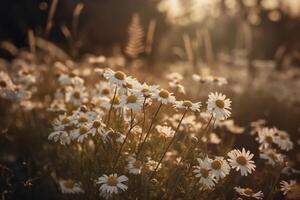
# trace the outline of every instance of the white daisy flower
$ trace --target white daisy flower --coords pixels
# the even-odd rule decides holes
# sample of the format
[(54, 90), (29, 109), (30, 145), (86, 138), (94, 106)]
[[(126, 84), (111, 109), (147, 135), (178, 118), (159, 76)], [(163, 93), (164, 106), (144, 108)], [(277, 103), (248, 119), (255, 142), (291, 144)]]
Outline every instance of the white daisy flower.
[(252, 135), (253, 135), (257, 134), (260, 129), (266, 124), (266, 121), (262, 119), (258, 119), (258, 120), (251, 122), (250, 125), (252, 128), (251, 132), (249, 133)]
[(120, 104), (122, 107), (126, 107), (135, 111), (141, 110), (141, 109), (143, 105), (144, 100), (143, 95), (137, 92), (131, 92), (130, 94), (126, 95), (122, 95), (121, 99), (121, 103)]
[(272, 128), (272, 129), (264, 127), (264, 128), (259, 129), (258, 131), (258, 135), (257, 140), (260, 144), (260, 149), (266, 149), (270, 147), (271, 147), (271, 146), (275, 141), (275, 137), (276, 129)]
[(211, 76), (206, 79), (211, 80), (211, 82), (218, 85), (219, 86), (220, 86), (224, 85), (228, 83), (226, 78), (223, 77)]
[(187, 100), (183, 101), (176, 101), (175, 103), (175, 107), (181, 109), (186, 109), (196, 112), (200, 112), (201, 102), (192, 103), (191, 101)]
[(150, 85), (150, 87), (148, 84), (144, 83), (142, 84), (141, 84), (137, 87), (139, 88), (136, 88), (138, 91), (142, 93), (145, 98), (149, 98), (153, 95), (154, 91), (157, 91), (158, 90), (158, 86), (154, 85)]
[(107, 98), (103, 99), (103, 104), (102, 102), (101, 106), (106, 109), (110, 109), (112, 103), (113, 108), (119, 108), (123, 105), (121, 105), (121, 100), (120, 96), (116, 95), (114, 99), (113, 97), (111, 98)]
[(250, 188), (244, 188), (238, 187), (234, 187), (235, 191), (241, 195), (246, 197), (250, 197), (256, 199), (263, 199), (264, 195), (261, 191), (255, 192)]
[(70, 136), (69, 135), (66, 131), (58, 130), (60, 131), (55, 131), (49, 134), (48, 139), (49, 140), (54, 140), (52, 141), (57, 142), (59, 141), (61, 145), (62, 144), (63, 145), (70, 144), (71, 140)]
[(195, 169), (192, 171), (196, 174), (195, 177), (200, 178), (199, 183), (200, 183), (204, 186), (203, 187), (210, 189), (214, 187), (216, 182), (217, 182), (215, 177), (214, 177), (212, 172), (210, 169), (210, 163), (208, 158), (206, 158), (203, 160), (199, 158), (197, 160), (199, 164), (198, 166), (194, 166)]
[(116, 173), (108, 176), (104, 174), (104, 175), (98, 178), (98, 181), (96, 181), (96, 184), (100, 184), (100, 189), (99, 187), (100, 194), (101, 196), (105, 196), (107, 195), (112, 196), (118, 194), (122, 191), (126, 191), (128, 187), (124, 183), (128, 181), (128, 179), (126, 176), (122, 175), (118, 177)]
[(96, 83), (96, 87), (95, 90), (96, 88), (95, 96), (100, 97), (111, 97), (112, 95), (111, 87), (109, 86), (107, 82), (101, 81), (97, 84)]
[(198, 83), (204, 84), (208, 82), (209, 82), (209, 78), (208, 80), (207, 77), (204, 77), (197, 74), (193, 74), (192, 77), (192, 79), (196, 82), (200, 82)]
[(241, 171), (241, 175), (243, 176), (247, 176), (247, 175), (252, 173), (253, 170), (254, 172), (256, 165), (255, 167), (254, 161), (250, 160), (252, 159), (254, 155), (249, 152), (251, 151), (246, 151), (243, 147), (242, 151), (234, 149), (227, 154), (229, 157), (228, 161), (232, 168), (235, 169), (237, 170), (235, 171)]
[(72, 81), (72, 78), (67, 74), (60, 74), (58, 80), (58, 81), (61, 87), (62, 86), (66, 86), (71, 85)]
[(163, 135), (165, 137), (170, 138), (174, 136), (175, 132), (170, 126), (164, 126), (158, 125), (155, 127), (158, 132), (159, 133)]
[(296, 181), (294, 180), (290, 180), (289, 182), (285, 181), (281, 181), (280, 184), (280, 190), (284, 193), (282, 194), (287, 195), (287, 192), (288, 194), (295, 185), (296, 185)]
[(175, 98), (172, 93), (171, 93), (166, 90), (162, 89), (158, 90), (160, 89), (156, 90), (155, 90), (153, 94), (153, 98), (157, 99), (157, 100), (163, 104), (174, 103), (176, 99)]
[(105, 129), (106, 125), (103, 123), (101, 119), (96, 119), (92, 121), (90, 127), (91, 127), (88, 132), (90, 134), (94, 137), (97, 134), (101, 134), (99, 135), (104, 136), (105, 134)]
[(61, 192), (64, 194), (80, 194), (84, 193), (84, 191), (81, 187), (81, 183), (76, 182), (70, 179), (66, 180), (61, 180), (63, 179), (59, 180), (59, 184)]
[(179, 82), (183, 80), (183, 76), (177, 72), (173, 72), (168, 74), (167, 73), (166, 77), (168, 80), (173, 81)]
[(278, 130), (277, 137), (276, 135), (275, 140), (274, 142), (279, 146), (281, 150), (289, 151), (289, 150), (293, 149), (293, 142), (291, 141), (288, 133), (284, 131)]
[(138, 87), (139, 89), (141, 84), (136, 79), (131, 77), (127, 77), (124, 84), (120, 87), (119, 93), (121, 94), (125, 94), (129, 91), (134, 91), (138, 90)]
[(214, 93), (210, 93), (209, 98), (207, 102), (207, 107), (208, 111), (212, 113), (214, 117), (218, 120), (224, 120), (228, 118), (231, 114), (232, 113), (228, 110), (231, 110), (230, 105), (231, 107), (231, 101), (230, 99), (226, 99), (226, 96), (220, 93), (216, 93), (218, 92)]
[(230, 167), (227, 161), (222, 157), (217, 157), (214, 159), (209, 159), (210, 169), (213, 175), (214, 176), (215, 176), (217, 180), (222, 179), (228, 175), (230, 171)]
[(97, 115), (97, 113), (91, 111), (85, 112), (83, 112), (79, 110), (80, 111), (77, 111), (73, 112), (72, 118), (73, 122), (76, 126), (79, 126), (86, 123), (89, 123), (95, 119)]
[(84, 140), (88, 137), (90, 128), (91, 128), (89, 124), (87, 123), (86, 123), (71, 131), (70, 136), (70, 137), (72, 140), (76, 140), (81, 143), (83, 143)]
[(76, 106), (80, 106), (81, 105), (87, 101), (88, 93), (86, 92), (84, 87), (73, 87), (69, 86), (67, 87), (66, 88), (65, 100), (67, 103), (71, 103)]
[(276, 150), (272, 149), (265, 149), (260, 153), (260, 157), (263, 159), (267, 160), (267, 163), (273, 166), (275, 166), (277, 164), (282, 164), (284, 160), (282, 154), (276, 152)]
[(126, 83), (126, 79), (127, 77), (125, 73), (121, 71), (116, 71), (116, 72), (110, 69), (106, 69), (108, 70), (105, 70), (104, 74), (103, 74), (106, 79), (108, 80), (109, 84), (118, 86), (119, 87), (120, 87), (124, 84)]
[(131, 156), (127, 159), (128, 163), (127, 168), (128, 169), (130, 174), (136, 174), (134, 175), (140, 174), (142, 170), (143, 164), (141, 161), (137, 160), (136, 160), (135, 156)]
[(7, 99), (14, 100), (16, 98), (15, 93), (16, 85), (13, 83), (11, 79), (7, 73), (1, 71), (0, 74), (0, 96)]
[(72, 125), (73, 124), (72, 117), (72, 116), (63, 115), (59, 115), (58, 118), (55, 119), (52, 125), (53, 126), (55, 130), (63, 130), (67, 127)]

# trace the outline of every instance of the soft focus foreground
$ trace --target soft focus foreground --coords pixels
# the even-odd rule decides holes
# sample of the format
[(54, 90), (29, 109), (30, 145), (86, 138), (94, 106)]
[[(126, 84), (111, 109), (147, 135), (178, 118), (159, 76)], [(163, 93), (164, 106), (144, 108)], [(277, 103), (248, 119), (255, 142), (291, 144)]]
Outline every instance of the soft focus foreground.
[[(81, 2), (75, 6), (71, 27), (62, 24), (59, 28), (66, 38), (68, 47), (63, 48), (51, 41), (51, 32), (56, 28), (53, 19), (58, 2), (54, 0), (50, 4), (45, 30), (41, 33), (37, 30), (27, 29), (27, 47), (19, 48), (10, 42), (4, 41), (0, 44), (6, 58), (0, 60), (0, 151), (0, 199), (235, 199), (300, 199), (299, 168), (300, 157), (299, 150), (300, 88), (299, 49), (299, 39), (293, 40), (294, 34), (271, 50), (259, 50), (261, 44), (255, 44), (257, 33), (262, 32), (260, 25), (267, 18), (269, 23), (279, 23), (283, 18), (298, 27), (300, 10), (297, 1), (220, 1), (195, 1), (165, 0), (154, 3), (156, 11), (163, 15), (170, 30), (163, 35), (158, 34), (159, 20), (154, 17), (150, 19), (147, 28), (143, 28), (142, 19), (138, 13), (129, 16), (126, 43), (119, 45), (112, 45), (99, 53), (87, 53), (84, 45), (92, 45), (80, 37), (79, 19), (86, 6)], [(233, 18), (238, 32), (233, 46), (221, 42), (214, 32), (220, 24), (232, 22)], [(44, 2), (40, 7), (49, 5)]]

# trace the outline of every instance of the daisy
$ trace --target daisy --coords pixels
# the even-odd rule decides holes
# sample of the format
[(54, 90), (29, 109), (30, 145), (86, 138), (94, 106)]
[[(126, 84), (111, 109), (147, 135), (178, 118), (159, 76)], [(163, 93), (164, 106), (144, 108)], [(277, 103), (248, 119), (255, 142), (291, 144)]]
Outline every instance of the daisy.
[(224, 85), (228, 83), (226, 78), (222, 77), (212, 76), (214, 77), (209, 77), (208, 80), (209, 78), (212, 82), (213, 83), (218, 84), (216, 85), (220, 86)]
[(77, 111), (73, 112), (72, 119), (74, 124), (75, 122), (76, 126), (79, 126), (86, 123), (89, 123), (95, 119), (97, 115), (97, 113), (91, 111), (87, 112), (83, 112), (79, 110), (80, 111)]
[(282, 154), (276, 152), (276, 150), (272, 149), (267, 149), (263, 150), (260, 154), (260, 157), (263, 159), (267, 160), (267, 163), (273, 166), (275, 166), (277, 164), (282, 164), (283, 162), (283, 158)]
[(139, 89), (141, 84), (136, 80), (137, 79), (131, 77), (127, 77), (124, 84), (120, 87), (119, 93), (121, 94), (125, 94), (129, 91), (133, 91), (137, 90), (138, 87)]
[(76, 106), (79, 106), (86, 102), (87, 100), (88, 95), (84, 87), (73, 87), (70, 86), (66, 87), (65, 101), (68, 103), (71, 103)]
[(142, 84), (141, 84), (136, 88), (138, 91), (142, 93), (145, 98), (150, 98), (152, 96), (154, 91), (158, 90), (158, 86), (154, 85), (150, 85), (150, 87), (148, 84), (144, 83)]
[(242, 151), (234, 149), (227, 154), (229, 157), (228, 161), (232, 168), (237, 170), (238, 172), (240, 169), (242, 177), (243, 176), (247, 176), (247, 175), (252, 173), (253, 170), (254, 172), (256, 165), (255, 167), (254, 161), (250, 160), (252, 159), (254, 155), (249, 152), (251, 151), (246, 151), (243, 147)]
[(164, 135), (165, 137), (169, 138), (174, 136), (175, 132), (170, 126), (164, 126), (158, 125), (155, 127), (156, 129), (159, 133)]
[(237, 125), (235, 125), (234, 120), (230, 119), (226, 119), (228, 120), (220, 121), (217, 123), (217, 126), (222, 127), (224, 127), (229, 131), (234, 134), (242, 134), (244, 131), (246, 129)]
[(67, 74), (60, 74), (58, 80), (58, 81), (61, 87), (62, 86), (66, 86), (71, 85), (72, 81), (71, 82), (72, 78)]
[(105, 129), (106, 125), (103, 123), (101, 119), (96, 119), (92, 121), (90, 125), (91, 128), (89, 129), (88, 133), (92, 135), (94, 137), (97, 133), (101, 135), (102, 136), (106, 135), (105, 134)]
[(271, 147), (271, 146), (274, 142), (275, 141), (275, 137), (276, 129), (272, 128), (273, 129), (268, 128), (264, 127), (266, 128), (262, 128), (258, 130), (258, 135), (257, 140), (260, 144), (260, 149), (265, 149)]
[(173, 103), (175, 102), (175, 98), (172, 93), (171, 93), (166, 90), (162, 89), (158, 90), (160, 89), (156, 90), (155, 89), (153, 96), (156, 99), (163, 104)]
[(3, 98), (11, 99), (15, 99), (15, 89), (16, 87), (7, 73), (1, 71), (0, 74), (0, 96)]
[(166, 78), (171, 81), (173, 82), (177, 81), (175, 82), (179, 82), (183, 80), (183, 76), (180, 74), (176, 72), (172, 72), (172, 73), (166, 75)]
[(187, 100), (183, 101), (176, 101), (175, 103), (175, 107), (181, 109), (186, 109), (196, 112), (200, 112), (201, 102), (192, 103), (191, 101)]
[(74, 140), (76, 139), (78, 142), (83, 143), (84, 140), (88, 137), (90, 128), (91, 128), (89, 124), (86, 123), (71, 131), (70, 136), (71, 139)]
[(108, 82), (101, 81), (97, 84), (96, 85), (96, 94), (94, 94), (98, 97), (110, 97), (112, 92), (111, 91), (111, 87), (108, 87), (110, 86), (106, 83)]
[(264, 195), (261, 191), (255, 192), (250, 188), (244, 188), (238, 187), (234, 187), (235, 191), (241, 195), (243, 196), (255, 198), (253, 199), (263, 199)]
[(201, 76), (197, 74), (193, 74), (192, 77), (192, 79), (196, 82), (200, 82), (198, 83), (204, 84), (208, 82), (209, 80), (205, 77)]
[(209, 159), (210, 169), (213, 175), (214, 176), (215, 176), (217, 180), (224, 178), (225, 176), (229, 174), (230, 170), (230, 167), (227, 161), (222, 157), (217, 157), (214, 159)]
[(141, 109), (143, 105), (144, 100), (143, 95), (137, 92), (132, 92), (128, 95), (123, 95), (121, 98), (121, 102), (120, 104), (122, 107), (126, 107), (135, 111), (141, 110)]
[(143, 165), (141, 161), (137, 160), (136, 159), (134, 156), (130, 156), (128, 159), (128, 163), (127, 168), (128, 169), (130, 174), (136, 174), (134, 175), (140, 174), (142, 169)]
[(283, 131), (281, 131), (279, 130), (274, 142), (279, 146), (281, 150), (289, 151), (290, 150), (293, 148), (293, 144), (287, 132)]
[(199, 158), (197, 160), (199, 164), (198, 166), (194, 166), (195, 169), (192, 171), (196, 174), (195, 177), (200, 178), (199, 183), (200, 183), (206, 188), (210, 189), (214, 187), (216, 182), (216, 180), (214, 176), (213, 175), (212, 171), (210, 169), (210, 163), (208, 158), (206, 158), (203, 160)]
[(266, 124), (266, 121), (262, 119), (259, 119), (259, 120), (251, 122), (250, 125), (252, 128), (251, 132), (249, 133), (252, 135), (253, 135), (257, 134), (260, 129)]
[(120, 71), (116, 71), (116, 72), (110, 69), (106, 69), (108, 70), (105, 70), (104, 74), (103, 74), (104, 76), (108, 81), (110, 85), (115, 85), (119, 87), (120, 87), (127, 82), (126, 81), (127, 76), (124, 72)]
[(52, 125), (53, 126), (55, 130), (63, 130), (67, 127), (71, 126), (73, 123), (73, 121), (72, 116), (63, 115), (59, 115), (58, 118), (55, 119)]
[(112, 105), (114, 109), (119, 108), (123, 105), (121, 105), (121, 100), (120, 96), (116, 95), (114, 99), (113, 97), (111, 98), (105, 98), (103, 99), (103, 103), (100, 105), (102, 106), (106, 109), (110, 109), (111, 105)]
[(66, 180), (61, 180), (63, 179), (59, 180), (59, 184), (61, 192), (64, 194), (80, 194), (84, 193), (84, 191), (81, 187), (81, 183), (77, 183), (74, 181), (70, 179)]
[(68, 132), (60, 130), (59, 131), (55, 131), (49, 134), (48, 139), (49, 140), (54, 140), (52, 141), (57, 142), (59, 141), (61, 145), (62, 144), (63, 145), (70, 144), (71, 140), (71, 138), (69, 136)]
[(104, 174), (104, 175), (98, 178), (98, 181), (96, 181), (96, 184), (100, 184), (101, 185), (99, 189), (101, 197), (102, 196), (107, 196), (105, 195), (112, 196), (122, 191), (126, 191), (128, 187), (124, 184), (124, 183), (128, 181), (128, 179), (126, 176), (122, 175), (118, 177), (116, 173), (108, 176)]
[(226, 99), (226, 96), (220, 93), (216, 93), (218, 92), (214, 93), (211, 93), (207, 102), (207, 107), (208, 111), (210, 111), (217, 120), (224, 120), (228, 118), (231, 114), (232, 113), (228, 110), (231, 110), (230, 105), (231, 107), (231, 101), (230, 99)]
[(283, 193), (285, 195), (290, 192), (295, 185), (296, 185), (296, 181), (294, 180), (290, 180), (289, 182), (285, 181), (281, 181), (280, 184), (280, 189)]

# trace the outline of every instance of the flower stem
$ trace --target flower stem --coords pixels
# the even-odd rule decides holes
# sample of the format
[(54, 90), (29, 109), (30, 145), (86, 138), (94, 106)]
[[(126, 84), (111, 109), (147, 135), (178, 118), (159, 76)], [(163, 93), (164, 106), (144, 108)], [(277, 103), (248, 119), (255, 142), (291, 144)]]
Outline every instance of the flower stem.
[(113, 106), (115, 99), (117, 91), (117, 86), (116, 86), (113, 97), (110, 107), (109, 111), (106, 125), (107, 125), (108, 128), (109, 126), (109, 125), (111, 114), (113, 107)]
[(137, 147), (141, 144), (143, 136), (143, 134), (145, 126), (146, 117), (145, 106), (147, 98), (147, 97), (144, 98), (143, 107), (143, 118), (142, 125), (142, 129), (139, 139), (139, 143), (138, 141)]
[(131, 132), (131, 131), (134, 127), (134, 122), (133, 111), (131, 108), (131, 118), (130, 127), (121, 146), (119, 150), (115, 161), (113, 167), (113, 172), (118, 162), (121, 155), (121, 153), (126, 142)]
[(156, 118), (163, 104), (161, 102), (153, 118), (152, 119), (151, 123), (144, 139), (140, 145), (140, 146), (137, 151), (136, 155), (137, 159), (145, 143), (149, 136), (152, 129), (152, 127), (154, 124)]
[(187, 111), (186, 109), (182, 116), (178, 124), (174, 134), (172, 138), (164, 152), (159, 161), (155, 169), (151, 175), (150, 178), (151, 179), (153, 178), (158, 168), (169, 149), (175, 140), (178, 132), (179, 130), (179, 128), (187, 112)]

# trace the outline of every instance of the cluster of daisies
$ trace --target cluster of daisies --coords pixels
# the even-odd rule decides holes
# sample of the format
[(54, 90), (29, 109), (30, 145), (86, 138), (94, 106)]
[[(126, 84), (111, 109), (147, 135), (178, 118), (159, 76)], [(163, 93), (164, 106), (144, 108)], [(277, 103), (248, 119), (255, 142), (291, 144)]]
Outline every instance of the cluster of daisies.
[(36, 77), (29, 72), (25, 70), (18, 70), (16, 74), (15, 72), (12, 77), (6, 72), (4, 71), (0, 71), (0, 97), (6, 99), (13, 101), (19, 101), (26, 100), (30, 99), (30, 98), (32, 94), (31, 86), (36, 82)]
[[(211, 132), (214, 127), (224, 128), (235, 134), (240, 134), (246, 130), (236, 125), (233, 120), (227, 120), (231, 115), (231, 101), (223, 94), (217, 92), (208, 94), (208, 99), (205, 106), (198, 102), (176, 99), (173, 93), (156, 85), (150, 85), (143, 83), (121, 71), (114, 71), (110, 69), (94, 69), (97, 76), (97, 82), (93, 83), (73, 74), (62, 73), (58, 78), (59, 85), (55, 93), (54, 99), (48, 110), (58, 114), (53, 121), (53, 131), (48, 138), (65, 146), (83, 144), (92, 140), (104, 146), (103, 150), (110, 149), (107, 153), (113, 157), (99, 178), (94, 178), (95, 184), (99, 186), (99, 192), (100, 196), (107, 199), (115, 197), (128, 190), (129, 184), (129, 174), (135, 176), (147, 175), (150, 180), (155, 180), (156, 174), (166, 168), (166, 161), (172, 161), (176, 171), (186, 159), (186, 152), (194, 156), (198, 163), (190, 162), (190, 167), (194, 174), (193, 178), (197, 181), (201, 190), (211, 190), (230, 174), (230, 170), (235, 170), (243, 176), (247, 176), (255, 171), (254, 154), (244, 148), (240, 150), (234, 149), (228, 152), (223, 156), (216, 156), (209, 154), (205, 148), (209, 144), (219, 144), (222, 140), (218, 134)], [(267, 160), (270, 165), (283, 161), (283, 157), (273, 149), (273, 145), (277, 145), (282, 150), (289, 150), (294, 146), (286, 132), (275, 129), (262, 128), (258, 123), (253, 125), (255, 129), (251, 132), (256, 135), (260, 144), (261, 158)], [(59, 181), (62, 193), (84, 193), (81, 183), (68, 179)], [(183, 78), (179, 73), (173, 73), (168, 76), (170, 87), (176, 91), (173, 92), (185, 93), (184, 86), (180, 84)], [(256, 192), (249, 188), (237, 187), (231, 188), (242, 196), (262, 199), (264, 195), (260, 190)], [(147, 149), (154, 138), (163, 138), (164, 144), (159, 152), (153, 156)], [(179, 142), (180, 133), (190, 133), (183, 136), (190, 142), (184, 143), (187, 151), (177, 152), (172, 150), (172, 145)], [(226, 80), (219, 78), (218, 85), (225, 84)], [(282, 182), (285, 188), (289, 187), (289, 182)], [(163, 107), (169, 112), (162, 113)], [(123, 174), (125, 169), (128, 175)]]
[[(206, 115), (206, 119), (213, 118), (216, 120), (222, 120), (227, 119), (230, 115), (230, 109), (231, 101), (226, 96), (219, 93), (213, 93), (209, 95), (206, 109), (201, 107), (201, 102), (194, 103), (188, 100), (176, 100), (175, 96), (171, 92), (156, 85), (141, 84), (135, 79), (127, 75), (121, 71), (95, 69), (100, 78), (99, 82), (90, 91), (85, 85), (84, 79), (72, 74), (61, 74), (58, 78), (59, 86), (55, 93), (55, 98), (50, 106), (49, 111), (61, 113), (54, 120), (52, 125), (54, 130), (48, 138), (64, 145), (69, 145), (73, 142), (83, 143), (89, 138), (95, 138), (99, 139), (105, 143), (114, 142), (120, 143), (122, 148), (130, 133), (138, 133), (140, 142), (137, 148), (136, 152), (132, 152), (132, 155), (128, 157), (128, 165), (125, 167), (133, 174), (140, 174), (145, 167), (150, 170), (157, 171), (161, 166), (161, 162), (154, 161), (150, 157), (145, 164), (137, 158), (139, 153), (143, 150), (143, 146), (147, 141), (151, 132), (155, 129), (159, 134), (163, 134), (167, 138), (175, 138), (176, 133), (181, 130), (187, 124), (196, 124), (193, 115), (184, 115), (188, 112), (195, 113), (200, 113), (202, 109), (207, 110), (201, 115)], [(137, 117), (141, 111), (144, 112), (155, 100), (158, 104), (157, 115), (162, 106), (170, 105), (177, 110), (182, 110), (183, 116), (177, 114), (168, 119), (175, 126), (158, 125), (154, 125), (154, 119), (151, 120), (150, 127), (146, 129), (144, 125), (145, 121), (141, 122)], [(109, 176), (103, 175), (97, 183), (102, 184), (100, 187), (100, 195), (107, 197), (116, 194), (121, 190), (125, 190), (127, 187), (119, 187), (121, 182), (128, 181), (122, 177), (120, 181), (115, 173)], [(128, 135), (116, 130), (112, 121), (117, 120), (114, 118), (121, 118), (123, 123), (129, 128)], [(174, 81), (170, 86), (178, 85), (182, 77), (177, 74), (172, 74), (168, 77)], [(201, 129), (201, 125), (195, 128), (195, 132)], [(176, 131), (172, 127), (179, 125)], [(119, 189), (111, 189), (112, 185)], [(168, 156), (167, 152), (163, 157)], [(175, 88), (185, 88), (183, 86)]]

